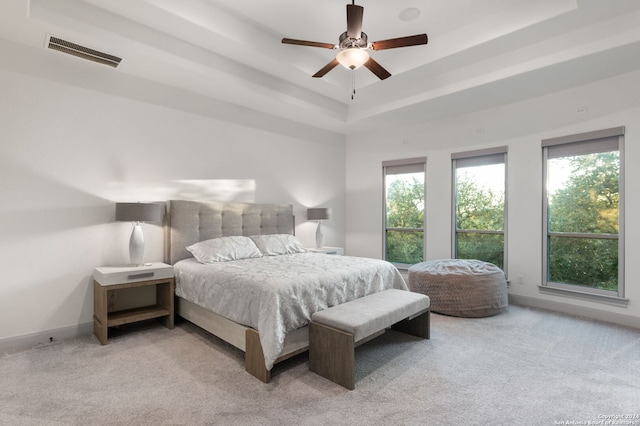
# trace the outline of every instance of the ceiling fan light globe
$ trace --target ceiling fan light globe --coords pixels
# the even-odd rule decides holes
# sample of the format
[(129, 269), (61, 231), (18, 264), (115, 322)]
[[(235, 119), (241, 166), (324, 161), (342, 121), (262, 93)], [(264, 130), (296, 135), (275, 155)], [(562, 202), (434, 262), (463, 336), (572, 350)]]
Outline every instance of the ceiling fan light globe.
[(365, 64), (369, 59), (369, 54), (367, 50), (356, 47), (342, 49), (337, 55), (336, 58), (338, 62), (346, 68), (351, 70), (356, 69)]

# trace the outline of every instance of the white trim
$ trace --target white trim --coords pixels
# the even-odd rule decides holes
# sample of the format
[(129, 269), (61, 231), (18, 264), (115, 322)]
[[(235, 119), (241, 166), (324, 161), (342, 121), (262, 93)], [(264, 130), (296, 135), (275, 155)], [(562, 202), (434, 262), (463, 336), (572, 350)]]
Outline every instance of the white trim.
[(540, 293), (553, 295), (557, 295), (571, 298), (607, 304), (619, 307), (627, 308), (629, 299), (606, 294), (603, 292), (599, 294), (598, 289), (587, 288), (584, 292), (579, 286), (573, 286), (558, 284), (552, 286), (546, 285), (540, 285), (539, 288)]
[(595, 320), (602, 321), (632, 328), (640, 329), (640, 318), (630, 315), (616, 313), (572, 304), (546, 300), (527, 296), (509, 294), (509, 303), (514, 305), (525, 306), (547, 310), (569, 315), (577, 316)]
[(93, 333), (93, 322), (88, 322), (71, 326), (48, 330), (30, 334), (2, 339), (0, 341), (0, 353), (12, 352), (36, 347), (49, 345), (64, 340), (89, 335)]

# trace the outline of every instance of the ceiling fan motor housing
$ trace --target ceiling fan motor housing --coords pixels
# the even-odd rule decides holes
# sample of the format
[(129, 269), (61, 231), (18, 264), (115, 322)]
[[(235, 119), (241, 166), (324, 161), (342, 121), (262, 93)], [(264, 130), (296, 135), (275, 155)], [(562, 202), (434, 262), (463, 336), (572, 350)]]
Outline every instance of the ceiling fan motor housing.
[(339, 40), (339, 48), (342, 49), (355, 47), (362, 48), (368, 48), (368, 39), (366, 33), (361, 32), (361, 37), (357, 39), (349, 38), (346, 31), (340, 35)]

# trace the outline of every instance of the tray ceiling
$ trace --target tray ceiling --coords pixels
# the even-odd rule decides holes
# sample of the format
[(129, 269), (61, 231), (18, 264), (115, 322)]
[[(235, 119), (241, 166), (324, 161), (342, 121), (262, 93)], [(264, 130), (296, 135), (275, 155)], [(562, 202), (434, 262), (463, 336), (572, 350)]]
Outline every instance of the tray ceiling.
[[(214, 100), (219, 105), (231, 105), (242, 113), (255, 113), (340, 134), (349, 134), (393, 122), (411, 123), (478, 110), (541, 95), (640, 69), (640, 0), (403, 0), (387, 2), (361, 0), (356, 3), (365, 7), (363, 29), (372, 41), (427, 32), (429, 45), (373, 52), (372, 56), (394, 76), (381, 82), (364, 67), (353, 72), (339, 66), (320, 80), (310, 77), (336, 55), (332, 50), (280, 44), (282, 37), (334, 43), (346, 28), (345, 0), (312, 1), (308, 0), (4, 0), (0, 6), (0, 38), (44, 51), (47, 34), (124, 59), (116, 69), (96, 70), (96, 85), (109, 72), (171, 90), (176, 108), (196, 109), (195, 100)], [(81, 60), (50, 51), (45, 54), (58, 55), (85, 86), (90, 87), (92, 70), (101, 64), (80, 65)], [(352, 78), (355, 78), (356, 98), (351, 100)]]

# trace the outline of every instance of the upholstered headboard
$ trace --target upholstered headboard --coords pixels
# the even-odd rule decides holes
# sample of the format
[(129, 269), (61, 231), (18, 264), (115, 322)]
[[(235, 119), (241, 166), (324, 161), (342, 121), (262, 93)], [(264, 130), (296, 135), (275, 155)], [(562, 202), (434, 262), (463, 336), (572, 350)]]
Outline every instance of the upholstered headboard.
[(173, 264), (192, 255), (185, 248), (197, 242), (213, 238), (225, 236), (276, 234), (294, 234), (293, 210), (291, 205), (283, 204), (257, 204), (230, 202), (169, 200), (167, 204), (167, 213), (165, 217), (166, 232), (165, 241), (165, 262)]

